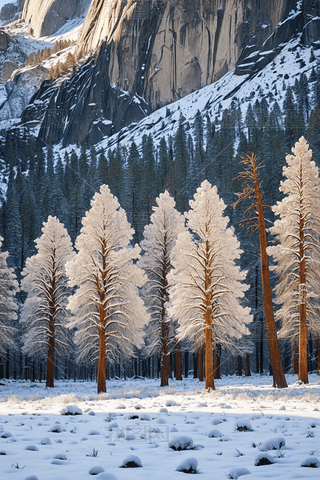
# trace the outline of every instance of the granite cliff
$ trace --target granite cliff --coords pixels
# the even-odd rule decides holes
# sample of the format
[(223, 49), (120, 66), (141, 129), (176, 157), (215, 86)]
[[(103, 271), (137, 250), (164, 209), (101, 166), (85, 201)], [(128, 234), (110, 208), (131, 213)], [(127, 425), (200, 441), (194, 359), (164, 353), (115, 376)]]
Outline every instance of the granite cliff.
[[(44, 137), (51, 136), (54, 143), (63, 139), (64, 144), (81, 142), (86, 139), (95, 142), (109, 131), (114, 132), (151, 112), (215, 81), (234, 67), (239, 75), (254, 74), (279, 54), (283, 45), (299, 34), (306, 45), (320, 40), (319, 16), (320, 12), (320, 0), (192, 0), (92, 0), (78, 43), (78, 49), (85, 53), (100, 49), (96, 60), (88, 64), (72, 77), (56, 87), (52, 83), (35, 95), (36, 107), (32, 104), (24, 112), (23, 119), (27, 121), (45, 117), (45, 128), (40, 132)], [(66, 125), (63, 129), (48, 125), (48, 115), (57, 110), (64, 111)], [(41, 97), (46, 94), (46, 110), (41, 109)], [(48, 100), (48, 88), (53, 93)]]

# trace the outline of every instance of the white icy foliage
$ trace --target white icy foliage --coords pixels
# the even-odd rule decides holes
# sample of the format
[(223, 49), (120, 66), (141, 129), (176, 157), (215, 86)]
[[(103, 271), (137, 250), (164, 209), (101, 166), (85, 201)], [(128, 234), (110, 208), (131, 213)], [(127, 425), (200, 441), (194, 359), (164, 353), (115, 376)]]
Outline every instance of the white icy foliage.
[[(292, 150), (293, 154), (286, 157), (287, 165), (283, 169), (283, 173), (286, 178), (280, 185), (280, 191), (286, 196), (271, 209), (281, 218), (276, 220), (270, 231), (276, 238), (278, 245), (268, 247), (268, 254), (273, 256), (276, 263), (274, 270), (279, 276), (279, 281), (276, 290), (276, 302), (282, 306), (276, 313), (277, 318), (282, 320), (281, 336), (293, 339), (299, 336), (299, 306), (302, 301), (306, 303), (308, 329), (312, 330), (316, 333), (320, 333), (319, 314), (320, 274), (320, 243), (319, 239), (320, 229), (320, 184), (319, 173), (314, 161), (311, 161), (312, 153), (305, 139), (301, 137)], [(305, 258), (306, 283), (299, 286), (299, 271), (300, 263)], [(300, 219), (304, 220), (303, 235), (303, 251), (300, 253)]]
[(171, 253), (179, 234), (185, 230), (185, 221), (183, 216), (175, 208), (175, 201), (166, 191), (156, 199), (157, 206), (153, 208), (154, 213), (151, 215), (150, 222), (144, 229), (144, 238), (141, 243), (141, 247), (144, 252), (143, 256), (139, 262), (139, 266), (144, 269), (148, 276), (148, 280), (143, 290), (144, 298), (151, 316), (151, 319), (147, 326), (146, 333), (146, 352), (148, 356), (159, 353), (162, 345), (162, 318), (163, 314), (162, 310), (164, 307), (165, 313), (165, 322), (168, 322), (170, 328), (169, 337), (169, 344), (173, 339), (174, 334), (172, 322), (170, 317), (167, 313), (168, 297), (168, 292), (167, 275), (172, 267), (170, 259)]
[(133, 355), (135, 347), (141, 346), (143, 337), (142, 330), (148, 318), (143, 302), (139, 296), (138, 287), (142, 287), (146, 279), (143, 271), (134, 264), (135, 260), (139, 259), (140, 248), (137, 244), (133, 249), (129, 244), (134, 232), (127, 220), (126, 214), (110, 191), (108, 185), (102, 185), (99, 193), (95, 194), (91, 203), (91, 208), (86, 214), (82, 221), (82, 228), (75, 245), (78, 252), (73, 260), (67, 264), (66, 268), (70, 281), (70, 285), (78, 287), (75, 293), (70, 297), (68, 307), (74, 315), (74, 320), (70, 323), (69, 328), (76, 328), (75, 341), (79, 348), (79, 360), (93, 361), (99, 356), (99, 331), (106, 336), (106, 358), (110, 361), (115, 361), (120, 353), (122, 358)]
[(37, 353), (45, 357), (48, 351), (48, 342), (51, 334), (49, 326), (50, 318), (50, 311), (54, 298), (54, 327), (55, 351), (62, 356), (70, 355), (70, 334), (66, 326), (70, 316), (66, 308), (70, 291), (64, 265), (74, 256), (71, 240), (65, 227), (56, 217), (49, 216), (47, 222), (43, 222), (42, 236), (35, 240), (37, 254), (27, 259), (25, 268), (22, 273), (21, 289), (27, 293), (27, 297), (22, 309), (20, 321), (24, 324), (26, 332), (23, 339), (23, 352), (33, 355)]
[[(18, 290), (18, 283), (13, 268), (8, 267), (7, 262), (8, 252), (0, 252), (0, 356), (4, 355), (7, 349), (11, 349), (15, 347), (14, 340), (14, 336), (16, 329), (12, 326), (12, 322), (17, 320), (17, 314), (16, 312), (18, 308), (15, 296)], [(4, 239), (0, 236), (0, 250)]]
[(208, 289), (211, 296), (212, 337), (214, 342), (219, 343), (225, 348), (235, 350), (235, 340), (250, 334), (246, 325), (252, 321), (252, 316), (249, 308), (243, 308), (238, 300), (243, 298), (248, 286), (242, 283), (246, 276), (246, 272), (241, 272), (235, 261), (240, 258), (241, 251), (236, 237), (233, 228), (228, 228), (229, 218), (223, 216), (225, 205), (223, 200), (219, 198), (216, 187), (211, 185), (208, 181), (204, 181), (198, 189), (190, 203), (191, 209), (185, 215), (187, 219), (187, 225), (191, 232), (187, 231), (180, 234), (172, 253), (172, 263), (174, 268), (170, 274), (170, 297), (171, 301), (170, 314), (179, 320), (178, 339), (190, 339), (195, 349), (203, 345), (204, 341), (206, 301), (205, 276), (210, 278)]

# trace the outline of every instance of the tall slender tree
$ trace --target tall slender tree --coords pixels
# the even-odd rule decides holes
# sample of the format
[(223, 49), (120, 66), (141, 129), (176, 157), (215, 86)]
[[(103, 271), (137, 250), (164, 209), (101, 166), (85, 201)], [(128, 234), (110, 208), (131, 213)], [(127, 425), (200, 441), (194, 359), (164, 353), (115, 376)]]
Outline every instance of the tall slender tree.
[(168, 302), (169, 298), (168, 283), (168, 275), (172, 267), (171, 265), (170, 256), (178, 236), (184, 229), (184, 217), (176, 211), (174, 199), (166, 191), (156, 199), (157, 206), (153, 207), (154, 213), (151, 215), (150, 224), (145, 227), (144, 232), (144, 238), (140, 245), (144, 253), (138, 265), (145, 270), (148, 276), (148, 280), (144, 290), (144, 296), (148, 305), (151, 318), (146, 331), (146, 352), (148, 356), (152, 355), (156, 353), (160, 353), (161, 376), (161, 386), (168, 385), (170, 361), (169, 357), (171, 348), (174, 344), (175, 334), (175, 329), (172, 320), (168, 314)]
[(260, 188), (260, 184), (259, 169), (262, 165), (257, 163), (257, 159), (254, 154), (248, 154), (242, 158), (241, 164), (244, 166), (244, 170), (239, 174), (239, 178), (242, 179), (244, 188), (242, 192), (237, 194), (238, 199), (234, 204), (234, 206), (243, 201), (249, 200), (249, 206), (245, 213), (248, 215), (254, 215), (244, 221), (249, 223), (249, 230), (252, 229), (252, 232), (259, 230), (261, 268), (262, 284), (265, 318), (268, 337), (270, 357), (273, 372), (274, 386), (281, 388), (287, 387), (287, 384), (283, 369), (280, 352), (274, 317), (270, 281), (269, 263), (267, 253), (267, 242), (264, 213), (264, 209), (268, 207), (264, 203)]
[[(17, 320), (17, 313), (18, 307), (16, 299), (16, 294), (18, 291), (18, 283), (13, 268), (9, 268), (7, 264), (8, 252), (4, 252), (0, 251), (0, 357), (4, 356), (8, 350), (11, 350), (15, 348), (14, 336), (16, 329), (12, 326), (13, 322)], [(0, 236), (0, 250), (4, 239)]]
[(172, 253), (173, 270), (169, 273), (169, 277), (171, 286), (170, 295), (172, 306), (169, 311), (172, 316), (178, 319), (180, 325), (178, 335), (179, 339), (188, 339), (196, 351), (205, 344), (205, 368), (206, 388), (214, 389), (213, 356), (212, 342), (231, 349), (234, 345), (234, 340), (250, 333), (245, 324), (252, 321), (249, 308), (242, 307), (239, 300), (243, 297), (248, 286), (241, 282), (245, 279), (246, 272), (241, 272), (235, 262), (240, 256), (241, 250), (232, 228), (227, 227), (230, 218), (222, 216), (226, 206), (218, 195), (216, 187), (212, 187), (208, 181), (204, 181), (198, 189), (194, 196), (194, 200), (190, 200), (190, 211), (186, 213), (187, 225), (191, 232), (187, 231), (180, 234)]
[(286, 178), (280, 185), (280, 190), (285, 196), (282, 201), (277, 203), (273, 208), (274, 213), (280, 217), (270, 229), (278, 241), (278, 245), (269, 247), (268, 252), (276, 261), (275, 271), (279, 276), (279, 282), (276, 288), (276, 300), (281, 306), (277, 313), (277, 317), (282, 321), (281, 335), (291, 338), (292, 342), (299, 344), (299, 380), (308, 384), (308, 371), (307, 352), (308, 330), (314, 332), (317, 338), (320, 333), (319, 309), (320, 277), (320, 189), (319, 171), (312, 159), (312, 153), (305, 139), (301, 137), (292, 150), (293, 155), (286, 155), (287, 166), (283, 167), (283, 173)]
[(71, 286), (78, 287), (75, 293), (70, 297), (68, 307), (75, 316), (69, 327), (77, 329), (75, 341), (79, 348), (79, 359), (90, 361), (98, 360), (97, 387), (98, 393), (106, 391), (106, 360), (113, 361), (118, 359), (119, 355), (123, 358), (133, 355), (135, 347), (139, 347), (142, 343), (142, 329), (148, 318), (144, 305), (138, 294), (138, 287), (142, 287), (146, 279), (141, 269), (134, 265), (134, 261), (139, 258), (140, 248), (137, 244), (133, 249), (130, 244), (134, 232), (127, 220), (125, 212), (119, 205), (118, 200), (111, 194), (108, 185), (102, 185), (99, 193), (95, 194), (91, 203), (91, 208), (86, 214), (82, 221), (82, 227), (79, 235), (76, 240), (77, 255), (66, 267)]
[(26, 266), (22, 273), (21, 289), (27, 293), (27, 297), (22, 309), (20, 321), (25, 325), (26, 332), (23, 343), (23, 352), (33, 356), (37, 354), (47, 358), (47, 370), (46, 387), (54, 387), (54, 369), (56, 352), (62, 356), (70, 355), (70, 348), (71, 344), (69, 332), (66, 325), (70, 315), (66, 308), (70, 290), (67, 284), (68, 280), (65, 270), (65, 263), (71, 260), (74, 254), (68, 232), (56, 217), (49, 216), (47, 222), (43, 224), (41, 237), (36, 240), (37, 254), (27, 259)]

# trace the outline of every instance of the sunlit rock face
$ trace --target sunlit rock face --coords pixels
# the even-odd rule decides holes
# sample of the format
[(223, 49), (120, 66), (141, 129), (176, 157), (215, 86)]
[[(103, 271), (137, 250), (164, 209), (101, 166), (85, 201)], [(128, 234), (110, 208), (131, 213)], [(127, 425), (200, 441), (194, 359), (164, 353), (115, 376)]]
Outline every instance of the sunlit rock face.
[[(175, 101), (217, 80), (234, 67), (238, 75), (253, 74), (260, 70), (280, 52), (283, 45), (299, 34), (306, 43), (319, 41), (318, 17), (320, 13), (320, 1), (310, 0), (299, 1), (286, 0), (96, 0), (92, 0), (78, 42), (78, 52), (99, 52), (95, 61), (58, 86), (52, 95), (50, 110), (60, 109), (66, 113), (65, 129), (45, 126), (41, 134), (55, 142), (62, 139), (64, 144), (79, 143), (87, 139), (95, 141), (106, 132), (113, 134), (132, 122), (138, 121), (151, 111)], [(43, 88), (36, 99), (41, 106), (41, 95), (45, 94), (48, 105), (48, 94)], [(32, 106), (32, 117), (38, 114)], [(27, 110), (24, 118), (29, 119)], [(43, 116), (43, 109), (39, 115)]]
[(37, 38), (50, 35), (54, 33), (62, 27), (70, 18), (81, 15), (85, 11), (91, 0), (25, 0), (24, 8), (22, 14), (22, 20), (26, 22), (29, 26), (29, 33)]

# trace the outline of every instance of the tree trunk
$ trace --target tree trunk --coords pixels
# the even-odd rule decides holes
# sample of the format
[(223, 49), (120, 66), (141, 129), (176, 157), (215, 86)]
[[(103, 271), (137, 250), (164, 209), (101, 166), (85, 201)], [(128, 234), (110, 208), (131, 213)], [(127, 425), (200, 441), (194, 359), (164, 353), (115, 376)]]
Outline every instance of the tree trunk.
[(245, 357), (245, 376), (251, 376), (250, 365), (250, 357), (248, 353)]
[(184, 354), (184, 364), (185, 378), (188, 378), (189, 362), (189, 355), (188, 351), (185, 351)]
[(99, 354), (97, 372), (97, 393), (104, 392), (106, 392), (106, 339), (104, 331), (105, 330), (99, 329)]
[(320, 375), (320, 335), (317, 335), (316, 340), (316, 350), (317, 368), (317, 374)]
[(55, 339), (54, 334), (55, 336), (54, 325), (54, 318), (51, 311), (49, 325), (48, 353), (47, 356), (47, 368), (46, 387), (54, 388), (54, 357)]
[(221, 379), (220, 364), (221, 366), (221, 344), (216, 344), (214, 350), (214, 360), (213, 364), (214, 372), (214, 379)]
[(240, 355), (238, 355), (237, 358), (237, 376), (242, 376), (242, 359)]
[(287, 387), (287, 384), (283, 369), (280, 352), (273, 312), (272, 297), (270, 282), (270, 278), (268, 258), (266, 250), (267, 246), (267, 242), (263, 209), (263, 205), (257, 176), (257, 171), (256, 166), (253, 170), (257, 206), (258, 208), (258, 220), (260, 244), (261, 267), (262, 283), (265, 316), (267, 333), (268, 337), (270, 357), (271, 361), (275, 386), (279, 388), (283, 388)]
[(199, 381), (201, 381), (202, 382), (204, 378), (203, 377), (204, 372), (203, 371), (203, 346), (201, 346), (198, 350), (198, 373)]
[(299, 349), (298, 344), (296, 340), (295, 339), (292, 345), (292, 354), (293, 372), (294, 374), (298, 374), (299, 372)]
[(193, 353), (193, 369), (194, 373), (193, 378), (198, 378), (198, 369), (197, 354), (195, 353)]
[(176, 347), (176, 380), (181, 381), (182, 379), (182, 370), (181, 353), (180, 344), (181, 343), (177, 342)]
[(306, 311), (307, 292), (306, 287), (306, 267), (305, 263), (304, 240), (304, 219), (301, 214), (302, 200), (300, 200), (300, 249), (299, 278), (299, 370), (298, 379), (304, 383), (308, 383), (308, 374), (307, 351), (307, 341), (308, 333)]

